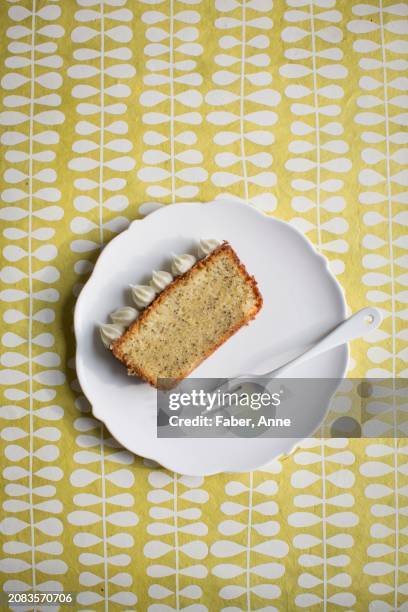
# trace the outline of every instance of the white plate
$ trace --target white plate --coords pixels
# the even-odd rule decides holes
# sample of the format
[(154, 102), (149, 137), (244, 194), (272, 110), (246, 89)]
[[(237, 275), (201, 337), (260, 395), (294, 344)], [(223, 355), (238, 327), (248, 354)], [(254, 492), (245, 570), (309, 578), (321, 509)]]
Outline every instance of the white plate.
[[(135, 221), (105, 247), (78, 299), (75, 312), (75, 331), (77, 343), (76, 361), (78, 377), (83, 391), (91, 403), (94, 415), (105, 423), (110, 432), (123, 446), (137, 454), (154, 460), (169, 469), (183, 474), (207, 475), (224, 471), (246, 471), (255, 469), (292, 450), (298, 439), (210, 439), (158, 439), (156, 435), (156, 390), (133, 377), (128, 377), (124, 368), (102, 345), (97, 324), (108, 321), (108, 314), (119, 306), (130, 304), (128, 289), (130, 283), (147, 282), (152, 270), (168, 266), (170, 253), (193, 252), (200, 237), (213, 237), (229, 241), (251, 274), (255, 276), (264, 299), (264, 306), (255, 320), (231, 338), (195, 370), (194, 377), (227, 377), (246, 372), (261, 373), (282, 364), (345, 318), (345, 302), (341, 288), (328, 269), (326, 261), (298, 231), (288, 224), (264, 215), (248, 205), (219, 201), (208, 204), (177, 204), (164, 207), (142, 220)], [(348, 347), (342, 346), (293, 369), (289, 376), (334, 378), (343, 376), (347, 367)], [(316, 407), (311, 433), (323, 418), (327, 408), (327, 400)]]

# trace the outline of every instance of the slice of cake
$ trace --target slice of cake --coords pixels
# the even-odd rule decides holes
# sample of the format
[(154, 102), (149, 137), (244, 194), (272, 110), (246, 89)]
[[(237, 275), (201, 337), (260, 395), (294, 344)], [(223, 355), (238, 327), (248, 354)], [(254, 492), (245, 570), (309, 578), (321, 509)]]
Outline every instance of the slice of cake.
[(254, 278), (250, 276), (230, 245), (224, 242), (185, 272), (179, 275), (158, 294), (119, 338), (113, 340), (110, 346), (113, 353), (128, 369), (129, 373), (141, 377), (154, 386), (160, 388), (170, 388), (184, 378), (232, 335), (256, 316), (262, 305), (262, 298)]

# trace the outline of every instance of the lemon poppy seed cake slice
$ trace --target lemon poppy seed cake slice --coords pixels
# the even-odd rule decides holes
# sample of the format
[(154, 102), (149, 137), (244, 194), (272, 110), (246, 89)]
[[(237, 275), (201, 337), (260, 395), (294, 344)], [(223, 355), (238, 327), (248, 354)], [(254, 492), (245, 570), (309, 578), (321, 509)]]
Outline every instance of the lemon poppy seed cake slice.
[[(111, 346), (112, 352), (128, 369), (129, 374), (140, 376), (155, 387), (171, 387), (184, 378), (206, 358), (240, 328), (256, 316), (262, 305), (262, 298), (254, 278), (249, 275), (233, 249), (228, 243), (224, 242), (204, 259), (199, 261), (191, 268), (168, 285), (141, 314), (122, 336), (113, 342)], [(160, 379), (171, 379), (171, 384)]]

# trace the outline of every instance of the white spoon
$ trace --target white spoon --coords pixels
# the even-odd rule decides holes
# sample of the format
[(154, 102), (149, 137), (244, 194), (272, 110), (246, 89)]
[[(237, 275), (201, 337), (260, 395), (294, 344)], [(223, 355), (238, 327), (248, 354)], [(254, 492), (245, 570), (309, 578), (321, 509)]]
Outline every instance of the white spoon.
[(274, 378), (278, 377), (291, 368), (334, 348), (361, 336), (373, 330), (379, 326), (382, 320), (381, 312), (377, 309), (372, 307), (368, 307), (362, 309), (344, 321), (309, 348), (298, 356), (279, 367), (273, 370), (260, 375), (246, 374), (230, 379), (218, 389), (223, 390), (227, 388), (231, 391), (231, 385), (240, 382), (242, 378)]

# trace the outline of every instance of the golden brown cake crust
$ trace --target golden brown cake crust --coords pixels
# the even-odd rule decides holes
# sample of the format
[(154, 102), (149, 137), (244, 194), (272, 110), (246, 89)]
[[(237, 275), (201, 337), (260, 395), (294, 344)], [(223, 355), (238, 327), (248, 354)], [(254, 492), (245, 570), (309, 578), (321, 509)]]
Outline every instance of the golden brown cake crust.
[(255, 299), (255, 305), (239, 323), (233, 326), (221, 337), (219, 341), (187, 370), (184, 371), (182, 376), (172, 379), (174, 383), (165, 388), (169, 389), (175, 386), (196, 368), (200, 363), (206, 359), (242, 327), (250, 322), (257, 314), (263, 305), (263, 300), (258, 288), (255, 278), (248, 273), (244, 265), (228, 242), (224, 242), (203, 259), (199, 260), (185, 273), (177, 277), (155, 298), (151, 304), (144, 309), (138, 318), (129, 327), (123, 335), (112, 343), (111, 348), (113, 354), (117, 358), (128, 368), (129, 373), (139, 377), (143, 379), (151, 385), (157, 388), (161, 388), (154, 377), (148, 372), (140, 368), (136, 368), (127, 361), (126, 356), (123, 351), (123, 345), (129, 337), (133, 335), (144, 320), (149, 317), (150, 313), (173, 291), (176, 286), (186, 284), (191, 276), (204, 267), (222, 251), (234, 261), (240, 274), (247, 284), (250, 285)]

